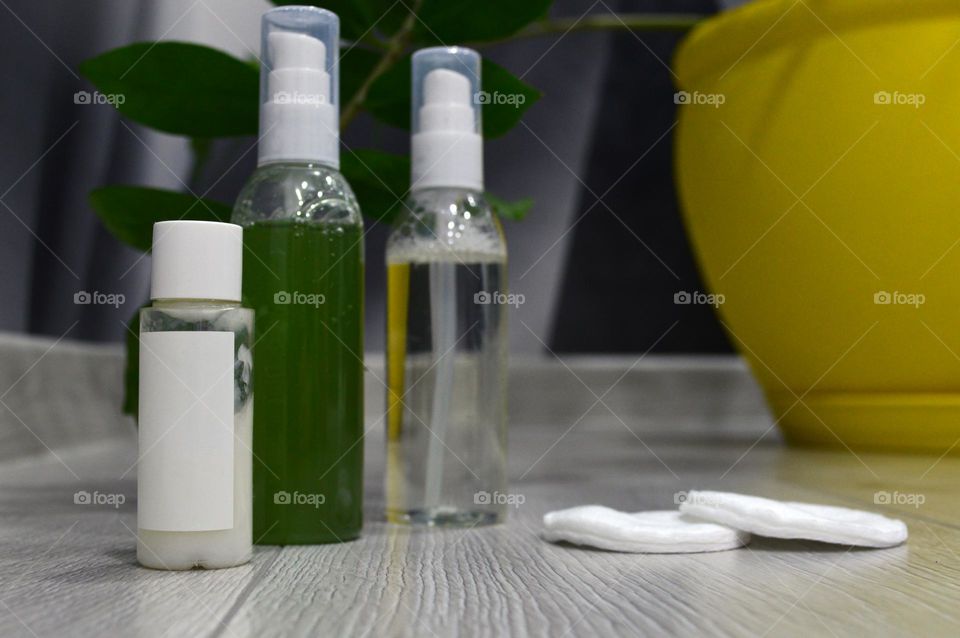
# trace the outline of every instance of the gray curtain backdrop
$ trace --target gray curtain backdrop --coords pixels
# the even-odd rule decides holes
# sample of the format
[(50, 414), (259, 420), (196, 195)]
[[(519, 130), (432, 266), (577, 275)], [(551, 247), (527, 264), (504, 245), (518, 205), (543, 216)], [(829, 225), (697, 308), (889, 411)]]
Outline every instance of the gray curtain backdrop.
[(8, 88), (0, 97), (0, 133), (5, 141), (0, 150), (0, 242), (0, 265), (6, 276), (0, 281), (0, 330), (43, 334), (71, 339), (118, 340), (125, 336), (125, 323), (148, 294), (149, 260), (115, 241), (101, 225), (86, 202), (90, 190), (108, 183), (127, 183), (179, 189), (190, 164), (187, 148), (182, 140), (143, 129), (120, 118), (110, 105), (86, 103), (76, 93), (93, 89), (77, 74), (78, 63), (106, 50), (136, 41), (158, 38), (205, 41), (242, 56), (248, 48), (242, 39), (255, 37), (256, 29), (244, 28), (245, 15), (255, 15), (263, 3), (250, 1), (203, 0), (198, 2), (105, 0), (83, 2), (10, 0), (0, 8), (0, 70)]

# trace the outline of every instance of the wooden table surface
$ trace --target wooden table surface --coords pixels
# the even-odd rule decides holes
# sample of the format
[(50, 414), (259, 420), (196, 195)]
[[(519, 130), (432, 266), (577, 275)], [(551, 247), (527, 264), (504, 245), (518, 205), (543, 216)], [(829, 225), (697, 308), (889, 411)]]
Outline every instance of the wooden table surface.
[[(362, 539), (347, 544), (306, 547), (259, 547), (251, 564), (230, 570), (169, 573), (138, 568), (135, 559), (135, 436), (128, 424), (117, 425), (110, 434), (85, 439), (73, 433), (28, 455), (4, 454), (0, 467), (0, 636), (353, 636), (463, 636), (742, 635), (956, 635), (960, 616), (960, 508), (958, 459), (790, 449), (783, 447), (753, 383), (736, 359), (676, 359), (646, 357), (518, 363), (511, 382), (510, 491), (524, 497), (505, 525), (460, 531), (431, 531), (388, 525), (381, 516), (383, 452), (376, 365), (368, 383), (367, 520)], [(595, 502), (626, 510), (674, 508), (676, 493), (695, 488), (718, 489), (868, 509), (906, 520), (911, 534), (907, 545), (887, 550), (864, 550), (807, 542), (755, 539), (749, 547), (727, 552), (692, 555), (631, 555), (548, 544), (537, 536), (545, 511)], [(121, 506), (74, 504), (76, 491), (125, 495)], [(0, 424), (2, 437), (40, 424), (7, 420)]]

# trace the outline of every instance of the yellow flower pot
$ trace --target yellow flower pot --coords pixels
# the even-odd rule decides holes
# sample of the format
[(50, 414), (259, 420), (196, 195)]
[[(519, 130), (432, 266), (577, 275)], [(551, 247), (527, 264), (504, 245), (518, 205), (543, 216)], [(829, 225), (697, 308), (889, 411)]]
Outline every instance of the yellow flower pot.
[(686, 224), (708, 286), (726, 298), (719, 312), (733, 342), (748, 359), (789, 442), (865, 449), (960, 451), (960, 205), (960, 2), (943, 0), (770, 0), (755, 2), (707, 21), (691, 32), (675, 56), (680, 117), (677, 136), (677, 176)]

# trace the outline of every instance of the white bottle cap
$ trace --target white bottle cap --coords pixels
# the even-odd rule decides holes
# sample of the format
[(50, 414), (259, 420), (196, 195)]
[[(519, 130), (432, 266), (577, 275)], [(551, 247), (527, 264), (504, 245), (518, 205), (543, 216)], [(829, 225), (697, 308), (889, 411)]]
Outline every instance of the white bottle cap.
[(198, 221), (167, 221), (155, 223), (153, 229), (151, 299), (189, 299), (235, 301), (241, 301), (243, 238), (241, 226), (227, 223)]
[(260, 124), (261, 137), (258, 148), (258, 165), (277, 162), (319, 162), (339, 168), (338, 76), (339, 18), (330, 11), (308, 6), (286, 6), (267, 11), (262, 17)]
[(483, 100), (480, 81), (480, 56), (473, 50), (460, 47), (435, 47), (417, 51), (412, 58), (412, 93), (411, 190), (435, 187), (456, 187), (479, 191), (483, 191), (483, 164), (480, 107)]

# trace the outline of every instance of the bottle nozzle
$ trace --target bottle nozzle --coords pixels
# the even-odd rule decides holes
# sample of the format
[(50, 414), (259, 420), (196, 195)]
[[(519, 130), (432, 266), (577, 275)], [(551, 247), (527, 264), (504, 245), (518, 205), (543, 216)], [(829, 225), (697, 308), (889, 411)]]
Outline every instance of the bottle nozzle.
[(339, 138), (337, 88), (337, 67), (339, 32), (339, 21), (335, 14), (315, 7), (285, 6), (270, 10), (263, 15), (261, 82), (261, 103), (259, 165), (274, 162), (318, 162), (339, 167)]
[(425, 76), (423, 85), (424, 103), (420, 111), (420, 132), (442, 130), (469, 133), (475, 133), (475, 119), (471, 97), (471, 83), (467, 77), (457, 72), (446, 69), (435, 69)]
[(323, 42), (309, 35), (290, 32), (275, 31), (268, 34), (268, 42), (269, 54), (272, 61), (272, 70), (287, 68), (306, 68), (324, 70), (326, 62), (326, 48)]
[(480, 56), (470, 49), (437, 47), (418, 51), (413, 57), (412, 188), (445, 187), (457, 187), (479, 190), (483, 188), (482, 165), (482, 139), (480, 133), (480, 91)]
[(427, 74), (424, 80), (424, 104), (454, 104), (469, 105), (471, 101), (470, 88), (470, 80), (462, 74), (448, 69), (435, 69)]

